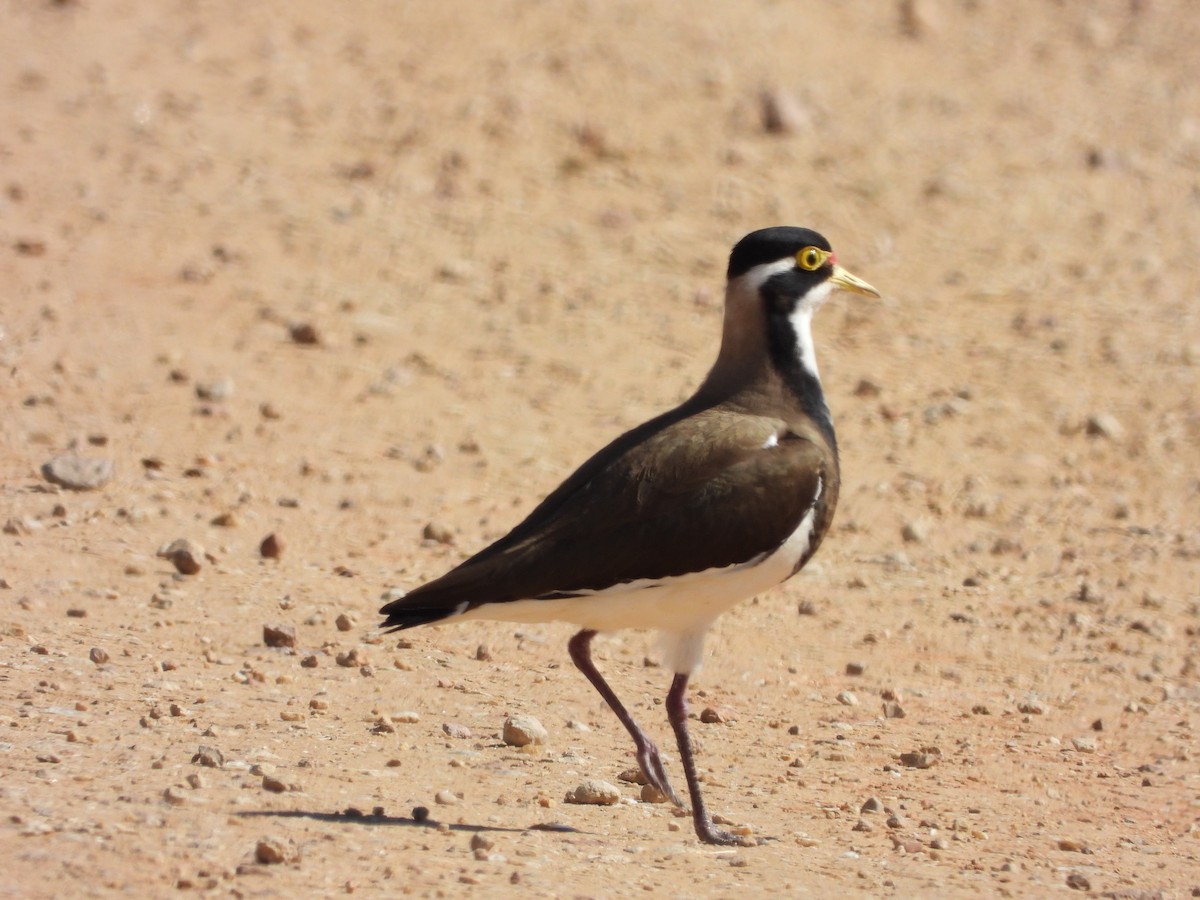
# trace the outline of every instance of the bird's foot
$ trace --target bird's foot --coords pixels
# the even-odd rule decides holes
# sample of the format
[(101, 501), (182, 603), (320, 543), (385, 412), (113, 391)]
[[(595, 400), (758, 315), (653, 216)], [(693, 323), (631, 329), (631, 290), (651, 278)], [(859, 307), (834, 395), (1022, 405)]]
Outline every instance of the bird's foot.
[(647, 739), (644, 745), (638, 746), (637, 760), (642, 773), (647, 783), (668, 799), (677, 807), (683, 808), (681, 800), (671, 785), (664, 769), (657, 746)]
[(715, 845), (752, 847), (757, 845), (755, 838), (749, 835), (736, 834), (717, 827), (709, 818), (695, 817), (694, 821), (696, 834), (702, 842)]

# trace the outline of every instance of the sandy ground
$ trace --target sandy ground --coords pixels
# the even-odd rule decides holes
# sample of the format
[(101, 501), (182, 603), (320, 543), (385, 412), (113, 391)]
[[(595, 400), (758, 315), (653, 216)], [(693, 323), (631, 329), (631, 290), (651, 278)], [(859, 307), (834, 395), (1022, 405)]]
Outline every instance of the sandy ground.
[[(1188, 0), (705, 4), (683, 19), (669, 2), (287, 3), (6, 0), (0, 32), (0, 684), (0, 892), (10, 896), (324, 896), (355, 892), (447, 896), (1030, 896), (1187, 897), (1199, 890), (1200, 377), (1200, 20)], [(638, 802), (628, 737), (565, 655), (569, 626), (457, 625), (382, 637), (372, 629), (381, 593), (435, 576), (503, 532), (602, 442), (689, 394), (716, 354), (725, 254), (749, 229), (781, 223), (815, 226), (885, 299), (839, 298), (817, 320), (822, 371), (843, 448), (843, 496), (833, 531), (805, 574), (724, 616), (711, 635), (692, 701), (725, 721), (694, 724), (712, 808), (765, 840), (747, 850), (703, 847), (669, 807)], [(653, 636), (626, 632), (597, 641), (599, 664), (647, 727), (669, 745)], [(55, 487), (41, 468), (64, 453), (112, 462), (112, 480), (91, 492)], [(505, 746), (501, 726), (515, 712), (538, 717), (550, 735), (534, 753)], [(564, 803), (564, 795), (587, 777), (619, 784), (625, 801), (605, 808)], [(155, 552), (182, 537), (205, 548), (189, 576)], [(763, 128), (763, 91), (783, 105), (783, 133)], [(292, 626), (294, 647), (266, 647), (263, 626)], [(282, 539), (276, 559), (260, 555), (267, 534)]]

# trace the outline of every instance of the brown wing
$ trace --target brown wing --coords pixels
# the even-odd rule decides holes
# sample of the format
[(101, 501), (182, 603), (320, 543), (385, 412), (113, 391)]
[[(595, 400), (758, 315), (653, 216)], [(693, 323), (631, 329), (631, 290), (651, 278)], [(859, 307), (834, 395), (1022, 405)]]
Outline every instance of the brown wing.
[[(642, 579), (658, 579), (745, 562), (778, 548), (815, 504), (831, 509), (835, 497), (828, 491), (818, 499), (822, 484), (829, 488), (837, 459), (818, 440), (795, 434), (776, 419), (749, 417), (712, 409), (671, 419), (671, 413), (625, 435), (590, 460), (505, 537), (450, 572), (382, 608), (387, 626), (404, 627), (438, 619), (459, 609), (517, 600), (564, 596)], [(819, 514), (814, 547), (829, 518)]]

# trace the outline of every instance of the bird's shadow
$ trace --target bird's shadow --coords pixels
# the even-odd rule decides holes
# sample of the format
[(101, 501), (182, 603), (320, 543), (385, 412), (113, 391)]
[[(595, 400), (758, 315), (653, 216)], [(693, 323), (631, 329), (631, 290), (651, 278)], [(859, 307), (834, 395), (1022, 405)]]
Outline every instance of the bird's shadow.
[(364, 826), (407, 827), (437, 830), (442, 827), (452, 832), (471, 833), (489, 832), (502, 833), (522, 833), (530, 831), (539, 831), (555, 833), (583, 833), (575, 827), (559, 823), (536, 823), (526, 827), (511, 827), (458, 823), (443, 823), (424, 815), (405, 816), (387, 815), (379, 807), (369, 814), (352, 807), (338, 812), (328, 812), (313, 810), (263, 810), (241, 811), (236, 814), (244, 818), (301, 818), (330, 824), (350, 824)]

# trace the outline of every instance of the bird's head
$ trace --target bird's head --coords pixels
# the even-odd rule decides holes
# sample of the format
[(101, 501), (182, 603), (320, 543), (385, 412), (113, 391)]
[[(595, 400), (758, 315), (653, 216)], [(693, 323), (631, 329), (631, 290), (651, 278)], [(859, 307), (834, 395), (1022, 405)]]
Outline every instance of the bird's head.
[(734, 246), (729, 259), (724, 331), (720, 355), (705, 385), (714, 392), (727, 393), (754, 379), (761, 365), (769, 364), (789, 378), (806, 374), (817, 380), (817, 368), (811, 333), (812, 315), (835, 289), (875, 297), (881, 296), (874, 287), (840, 267), (830, 244), (822, 235), (810, 229), (795, 227), (772, 227), (749, 233)]
[(770, 307), (769, 311), (791, 315), (803, 307), (815, 310), (835, 288), (874, 297), (881, 296), (876, 289), (839, 266), (831, 246), (825, 237), (810, 229), (784, 226), (767, 228), (750, 233), (736, 244), (730, 255), (727, 277), (731, 285), (738, 281), (746, 293), (757, 295)]

